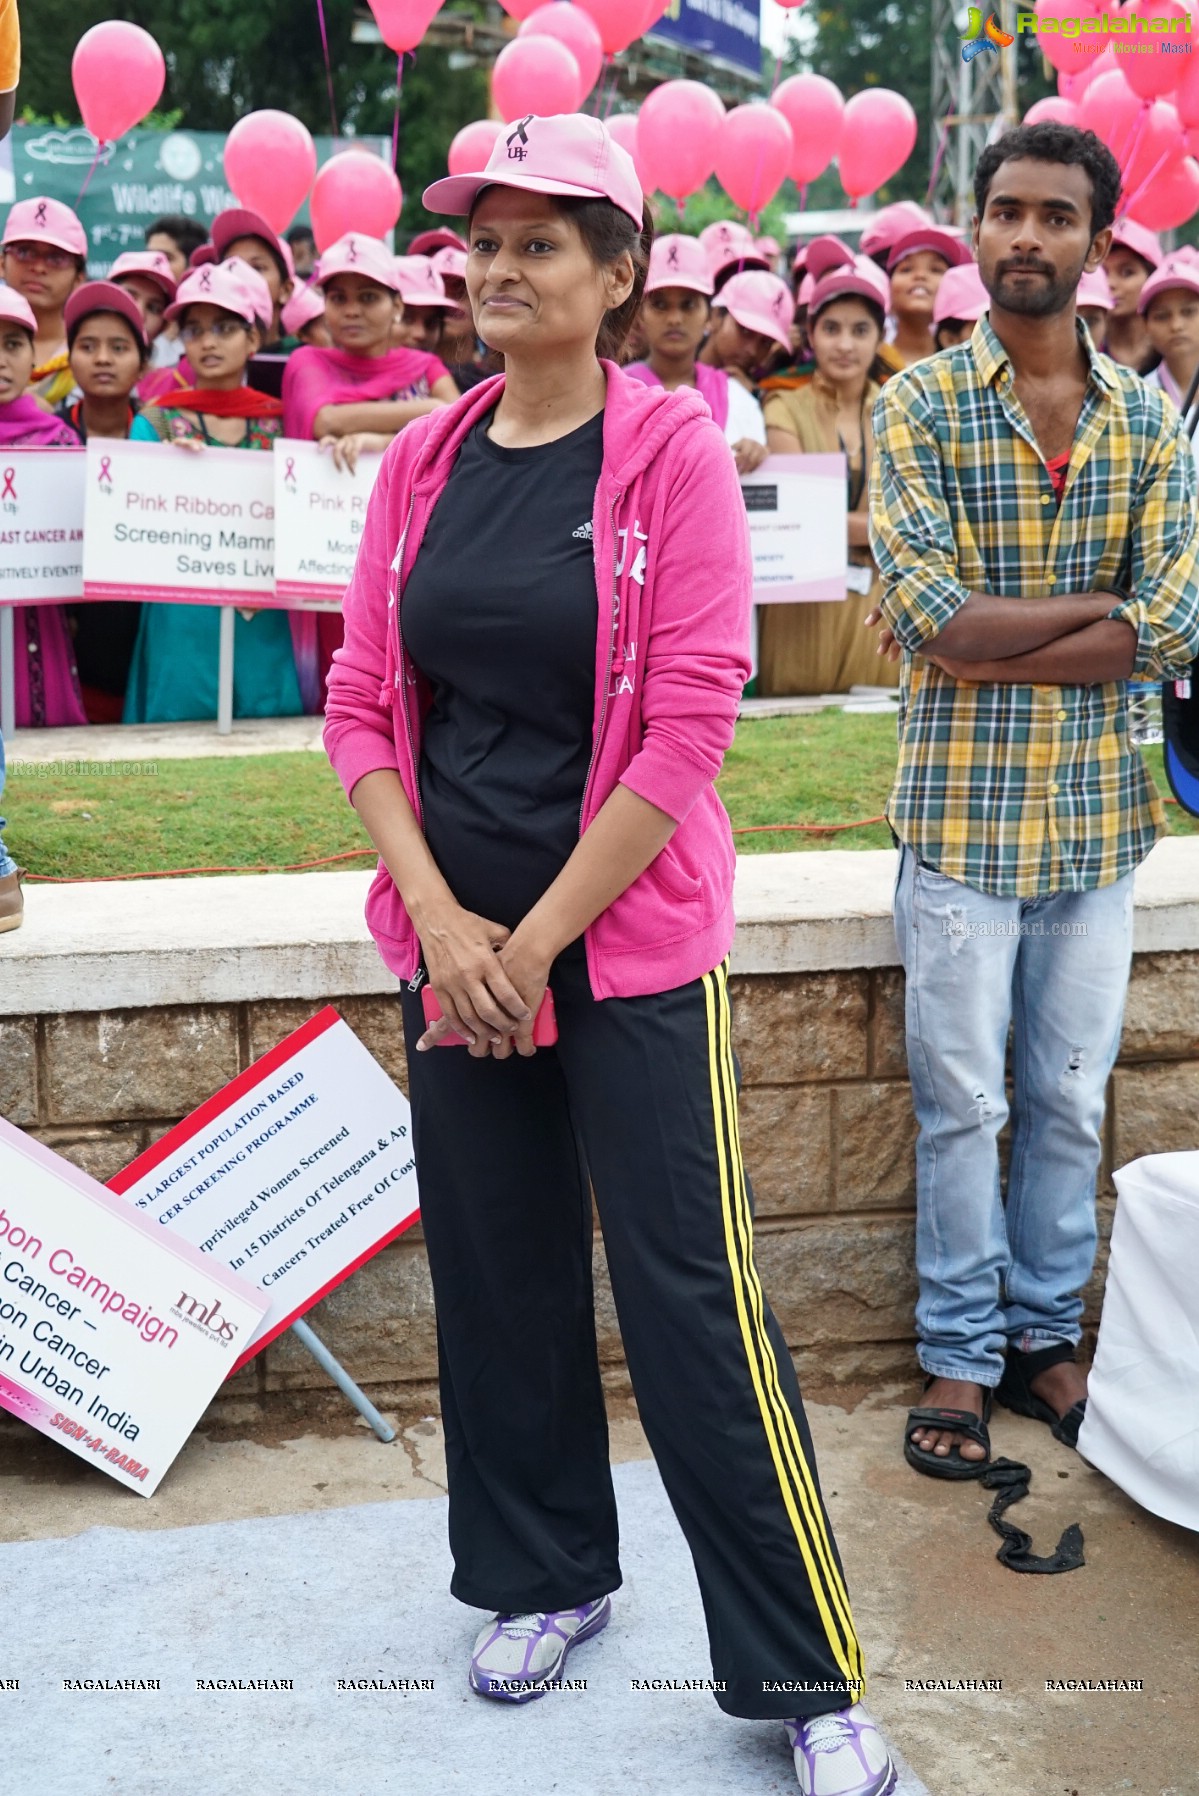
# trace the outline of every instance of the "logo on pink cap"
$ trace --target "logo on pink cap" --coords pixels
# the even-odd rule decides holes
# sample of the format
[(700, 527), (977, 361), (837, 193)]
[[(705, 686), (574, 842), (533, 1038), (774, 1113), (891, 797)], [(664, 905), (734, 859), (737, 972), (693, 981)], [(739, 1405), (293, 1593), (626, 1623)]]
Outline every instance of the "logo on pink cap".
[(508, 147), (508, 159), (523, 161), (528, 157), (528, 143), (527, 128), (535, 115), (527, 115), (524, 119), (518, 122), (506, 140)]

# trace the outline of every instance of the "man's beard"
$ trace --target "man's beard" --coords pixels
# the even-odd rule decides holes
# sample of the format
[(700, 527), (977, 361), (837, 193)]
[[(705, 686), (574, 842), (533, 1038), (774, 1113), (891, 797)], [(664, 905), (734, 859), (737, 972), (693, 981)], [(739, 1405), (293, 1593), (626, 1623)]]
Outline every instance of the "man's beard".
[[(1046, 264), (1034, 263), (1015, 265), (1009, 262), (997, 265), (993, 286), (989, 290), (994, 303), (1009, 313), (1033, 317), (1045, 317), (1055, 315), (1067, 309), (1074, 297), (1082, 271), (1067, 273), (1051, 270)], [(1037, 278), (1030, 282), (1018, 282), (1011, 277), (1021, 270), (1048, 278)]]

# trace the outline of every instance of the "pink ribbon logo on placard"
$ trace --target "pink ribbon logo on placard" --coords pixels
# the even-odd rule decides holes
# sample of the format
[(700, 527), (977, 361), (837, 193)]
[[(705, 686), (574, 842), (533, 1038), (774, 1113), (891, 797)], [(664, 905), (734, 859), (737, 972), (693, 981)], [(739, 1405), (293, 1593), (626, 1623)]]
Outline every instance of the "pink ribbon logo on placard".
[(111, 470), (111, 457), (103, 456), (100, 461), (98, 481), (101, 487), (111, 490), (112, 481)]
[(297, 482), (296, 483), (295, 461), (294, 457), (288, 457), (286, 461), (284, 476), (285, 483), (291, 490), (295, 490)]
[(3, 489), (0, 493), (0, 499), (17, 499), (17, 494), (15, 486), (15, 469), (10, 467), (3, 470), (3, 478), (4, 482)]

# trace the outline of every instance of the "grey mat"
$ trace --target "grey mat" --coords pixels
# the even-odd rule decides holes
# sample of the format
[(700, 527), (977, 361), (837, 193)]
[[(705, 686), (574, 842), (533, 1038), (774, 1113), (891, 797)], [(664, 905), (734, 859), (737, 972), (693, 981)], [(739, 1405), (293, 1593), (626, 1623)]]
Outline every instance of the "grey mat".
[[(608, 1630), (568, 1659), (567, 1677), (588, 1679), (585, 1693), (556, 1692), (519, 1709), (486, 1702), (466, 1687), (468, 1649), (484, 1617), (450, 1599), (445, 1500), (413, 1500), (154, 1532), (94, 1529), (74, 1538), (0, 1545), (0, 1679), (20, 1677), (20, 1693), (0, 1691), (4, 1738), (0, 1790), (60, 1796), (439, 1796), (439, 1791), (616, 1796), (764, 1796), (798, 1790), (782, 1724), (730, 1720), (705, 1691), (633, 1693), (630, 1678), (710, 1678), (703, 1616), (690, 1561), (652, 1461), (614, 1467), (621, 1520), (623, 1581)], [(64, 1692), (63, 1678), (160, 1678), (160, 1692)], [(337, 1692), (336, 1678), (433, 1678), (432, 1692)], [(294, 1679), (295, 1691), (197, 1692), (197, 1678)], [(929, 1796), (921, 1782), (906, 1771), (896, 1796)]]

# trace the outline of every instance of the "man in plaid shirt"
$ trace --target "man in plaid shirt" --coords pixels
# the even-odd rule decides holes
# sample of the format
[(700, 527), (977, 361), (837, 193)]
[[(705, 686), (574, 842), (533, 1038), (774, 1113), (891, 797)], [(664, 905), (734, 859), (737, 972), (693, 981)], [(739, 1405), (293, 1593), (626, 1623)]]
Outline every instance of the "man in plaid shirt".
[[(1195, 468), (1188, 441), (1168, 400), (1095, 350), (1074, 309), (1077, 281), (1107, 255), (1121, 176), (1114, 158), (1093, 134), (1047, 123), (1011, 131), (983, 152), (976, 171), (975, 255), (992, 304), (968, 343), (922, 360), (889, 381), (876, 405), (871, 544), (885, 582), (880, 653), (902, 654), (899, 765), (887, 812), (900, 849), (895, 901), (897, 939), (907, 978), (907, 1043), (917, 1121), (917, 1328), (927, 1396), (908, 1421), (904, 1454), (917, 1469), (938, 1477), (977, 1477), (988, 1455), (991, 1394), (1075, 1444), (1087, 1383), (1073, 1356), (1096, 1242), (1094, 1197), (1106, 1081), (1117, 1051), (1131, 955), (1133, 871), (1165, 828), (1160, 801), (1128, 732), (1128, 682), (1185, 676), (1199, 649)], [(1013, 1024), (1012, 1150), (1006, 1204), (1001, 1199), (997, 1138), (1008, 1116), (1004, 1051)]]

